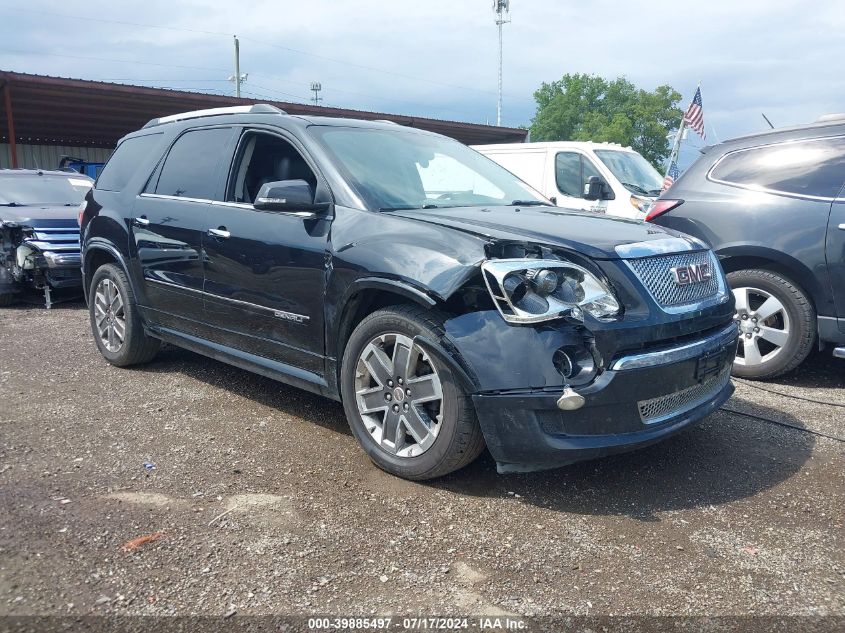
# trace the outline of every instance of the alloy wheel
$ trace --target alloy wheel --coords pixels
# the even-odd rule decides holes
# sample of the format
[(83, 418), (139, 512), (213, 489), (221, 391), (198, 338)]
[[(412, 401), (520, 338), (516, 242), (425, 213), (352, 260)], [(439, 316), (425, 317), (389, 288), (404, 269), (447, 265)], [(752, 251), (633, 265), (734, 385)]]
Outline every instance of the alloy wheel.
[(732, 290), (737, 305), (734, 318), (739, 330), (739, 346), (735, 364), (747, 367), (755, 367), (771, 360), (781, 353), (789, 340), (791, 332), (789, 315), (783, 303), (769, 292), (754, 287), (740, 287)]
[(428, 450), (434, 444), (442, 424), (442, 386), (439, 374), (424, 351), (415, 345), (409, 337), (394, 332), (377, 336), (365, 346), (358, 359), (355, 376), (355, 391), (358, 410), (368, 431), (376, 443), (386, 452), (399, 457), (416, 457)]
[(96, 332), (105, 348), (110, 352), (115, 353), (120, 350), (124, 342), (126, 331), (126, 318), (124, 304), (118, 288), (112, 279), (104, 278), (98, 284), (95, 293), (94, 312)]

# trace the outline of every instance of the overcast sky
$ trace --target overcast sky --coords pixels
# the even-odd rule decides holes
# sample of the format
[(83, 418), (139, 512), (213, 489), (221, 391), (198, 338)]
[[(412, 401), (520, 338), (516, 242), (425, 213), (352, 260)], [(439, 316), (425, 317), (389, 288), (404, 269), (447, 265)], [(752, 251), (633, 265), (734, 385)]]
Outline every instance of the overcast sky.
[[(209, 0), (149, 0), (145, 2), (34, 2), (4, 2), (0, 12), (0, 69), (231, 94), (232, 87), (225, 78), (233, 72), (232, 33), (241, 36), (241, 70), (250, 74), (243, 93), (256, 99), (307, 100), (310, 81), (321, 80), (325, 104), (475, 122), (496, 122), (497, 39), (491, 0), (431, 0), (413, 3), (405, 0), (217, 2)], [(841, 72), (845, 46), (845, 6), (841, 0), (710, 0), (706, 2), (655, 0), (512, 0), (511, 23), (505, 26), (504, 125), (529, 125), (534, 113), (533, 91), (544, 81), (553, 80), (568, 72), (594, 73), (607, 77), (623, 76), (648, 90), (666, 82), (682, 92), (684, 108), (701, 81), (708, 142), (766, 128), (761, 111), (777, 125), (812, 121), (824, 113), (845, 111), (845, 73)]]

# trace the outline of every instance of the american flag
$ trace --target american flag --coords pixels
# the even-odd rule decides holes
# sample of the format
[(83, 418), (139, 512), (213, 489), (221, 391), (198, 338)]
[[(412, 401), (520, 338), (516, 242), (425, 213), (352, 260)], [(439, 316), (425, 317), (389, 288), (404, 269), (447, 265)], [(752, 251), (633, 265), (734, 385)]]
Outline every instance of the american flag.
[(684, 122), (694, 131), (702, 137), (702, 139), (706, 139), (704, 127), (703, 110), (702, 99), (700, 87), (698, 87), (693, 99), (684, 115)]
[(680, 175), (678, 167), (675, 161), (672, 161), (664, 179), (662, 191), (665, 191), (671, 187), (674, 182)]

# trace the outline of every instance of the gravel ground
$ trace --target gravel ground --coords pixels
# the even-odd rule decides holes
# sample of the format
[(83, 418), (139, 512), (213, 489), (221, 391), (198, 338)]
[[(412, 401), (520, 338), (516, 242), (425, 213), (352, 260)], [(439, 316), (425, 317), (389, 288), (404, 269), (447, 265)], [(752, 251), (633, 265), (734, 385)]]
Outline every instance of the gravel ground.
[[(722, 410), (691, 431), (639, 452), (537, 474), (498, 476), (490, 456), (444, 479), (424, 484), (405, 482), (377, 470), (356, 446), (338, 404), (169, 346), (153, 364), (129, 371), (111, 367), (98, 355), (88, 331), (85, 308), (76, 302), (46, 311), (29, 305), (0, 312), (0, 614), (331, 614), (710, 615), (845, 615), (845, 556), (843, 550), (845, 483), (842, 442)], [(845, 362), (818, 355), (792, 375), (770, 383), (740, 384), (726, 408), (845, 438), (845, 408), (788, 398), (761, 388), (845, 405)], [(121, 545), (139, 536), (160, 533), (161, 537), (124, 553)]]

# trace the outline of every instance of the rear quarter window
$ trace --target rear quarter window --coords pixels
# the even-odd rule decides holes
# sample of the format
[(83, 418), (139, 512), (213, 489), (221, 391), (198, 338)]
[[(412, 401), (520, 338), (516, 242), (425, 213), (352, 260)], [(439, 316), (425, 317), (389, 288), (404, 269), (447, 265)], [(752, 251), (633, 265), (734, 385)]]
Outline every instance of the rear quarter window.
[(155, 194), (206, 200), (213, 199), (218, 188), (218, 169), (221, 157), (232, 132), (231, 127), (190, 130), (182, 134), (171, 148), (164, 162), (155, 190)]
[(832, 137), (780, 143), (736, 151), (726, 154), (711, 170), (708, 176), (710, 180), (751, 189), (813, 198), (834, 199), (845, 182), (845, 137)]
[(157, 146), (162, 136), (161, 132), (129, 138), (120, 143), (100, 174), (96, 182), (95, 188), (100, 190), (113, 191), (122, 191), (138, 168), (146, 165), (150, 156)]

